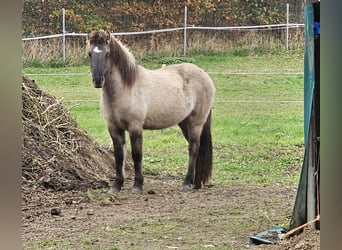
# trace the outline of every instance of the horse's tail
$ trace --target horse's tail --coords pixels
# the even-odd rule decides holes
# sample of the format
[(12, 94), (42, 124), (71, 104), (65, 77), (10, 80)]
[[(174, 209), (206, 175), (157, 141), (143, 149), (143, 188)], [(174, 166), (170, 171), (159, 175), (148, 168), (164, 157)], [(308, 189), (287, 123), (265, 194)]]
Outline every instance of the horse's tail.
[(199, 152), (198, 156), (196, 160), (195, 175), (195, 183), (194, 188), (201, 188), (201, 184), (206, 184), (209, 180), (212, 174), (212, 161), (213, 156), (212, 147), (211, 122), (211, 109), (206, 120), (206, 121), (203, 127), (200, 139), (200, 143)]

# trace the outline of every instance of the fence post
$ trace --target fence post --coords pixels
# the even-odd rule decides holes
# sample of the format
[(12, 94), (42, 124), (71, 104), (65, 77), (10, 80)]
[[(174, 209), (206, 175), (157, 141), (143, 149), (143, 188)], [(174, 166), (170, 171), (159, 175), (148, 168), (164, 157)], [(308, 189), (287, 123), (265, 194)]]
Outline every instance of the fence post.
[(289, 45), (289, 3), (287, 3), (286, 6), (286, 49), (288, 49)]
[(63, 7), (62, 12), (62, 30), (63, 28), (62, 32), (63, 36), (62, 46), (63, 62), (65, 62), (66, 53), (65, 49), (66, 51), (65, 38), (65, 10)]
[(185, 6), (184, 11), (184, 36), (183, 40), (184, 38), (183, 43), (183, 55), (185, 58), (186, 54), (187, 38), (187, 6)]

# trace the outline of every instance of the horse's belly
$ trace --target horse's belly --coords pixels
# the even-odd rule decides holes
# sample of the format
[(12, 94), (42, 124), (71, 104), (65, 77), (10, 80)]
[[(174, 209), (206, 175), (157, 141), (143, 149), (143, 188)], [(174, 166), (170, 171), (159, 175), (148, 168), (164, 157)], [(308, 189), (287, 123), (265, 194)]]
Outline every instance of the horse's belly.
[(152, 114), (148, 114), (146, 118), (145, 117), (144, 126), (143, 124), (144, 129), (161, 129), (170, 127), (179, 123), (186, 117), (188, 113), (183, 110), (179, 110), (173, 109), (174, 110), (168, 109), (170, 110), (159, 111)]
[(152, 95), (147, 98), (147, 109), (146, 115), (144, 121), (144, 129), (158, 129), (170, 127), (179, 123), (187, 117), (194, 107), (193, 98), (185, 95), (181, 87), (177, 86), (172, 88), (168, 86), (161, 89), (164, 91), (159, 90), (159, 94), (152, 96)]

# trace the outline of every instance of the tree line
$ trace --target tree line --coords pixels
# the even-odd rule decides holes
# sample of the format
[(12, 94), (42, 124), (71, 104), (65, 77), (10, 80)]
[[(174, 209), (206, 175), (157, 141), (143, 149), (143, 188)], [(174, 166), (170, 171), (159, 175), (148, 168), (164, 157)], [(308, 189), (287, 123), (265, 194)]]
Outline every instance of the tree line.
[(62, 0), (24, 0), (23, 4), (22, 21), (22, 36), (43, 35), (61, 33), (62, 29), (62, 9), (65, 8), (66, 28), (67, 32), (88, 32), (99, 29), (106, 29), (113, 32), (128, 31), (138, 31), (174, 27), (180, 27), (184, 25), (184, 6), (188, 6), (188, 24), (200, 26), (228, 26), (251, 25), (285, 23), (286, 3), (290, 3), (291, 9), (290, 22), (302, 22), (303, 18), (303, 7), (304, 1), (292, 0), (280, 0), (276, 1), (272, 0), (231, 0), (227, 1), (221, 0), (145, 0), (70, 0), (66, 1)]

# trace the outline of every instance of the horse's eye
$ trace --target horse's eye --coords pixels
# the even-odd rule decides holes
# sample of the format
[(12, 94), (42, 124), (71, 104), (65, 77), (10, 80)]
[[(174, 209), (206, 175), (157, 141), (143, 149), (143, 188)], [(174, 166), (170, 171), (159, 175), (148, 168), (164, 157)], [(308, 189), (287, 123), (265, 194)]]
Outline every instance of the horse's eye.
[(106, 53), (106, 58), (109, 58), (109, 53)]

